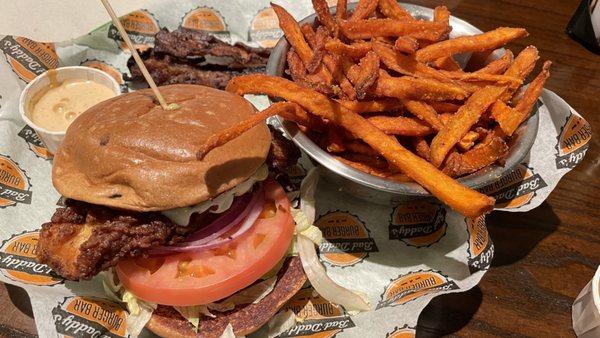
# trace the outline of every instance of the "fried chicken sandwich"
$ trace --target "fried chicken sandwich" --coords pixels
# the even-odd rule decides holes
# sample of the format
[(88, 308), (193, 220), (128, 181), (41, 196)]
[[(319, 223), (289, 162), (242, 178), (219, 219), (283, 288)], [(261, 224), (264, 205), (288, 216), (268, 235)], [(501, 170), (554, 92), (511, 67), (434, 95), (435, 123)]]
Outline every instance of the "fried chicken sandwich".
[[(291, 161), (273, 157), (271, 133), (265, 122), (253, 127), (240, 136), (200, 157), (197, 152), (210, 136), (242, 121), (255, 113), (254, 107), (240, 96), (199, 85), (169, 85), (161, 88), (161, 94), (177, 109), (165, 111), (157, 104), (150, 90), (142, 90), (122, 95), (103, 102), (84, 112), (68, 129), (63, 143), (54, 158), (52, 176), (53, 185), (66, 199), (66, 205), (56, 210), (50, 222), (43, 224), (39, 239), (38, 260), (47, 264), (66, 280), (89, 280), (103, 271), (109, 270), (108, 288), (125, 301), (135, 299), (137, 308), (149, 308), (153, 315), (143, 323), (158, 335), (171, 337), (184, 336), (219, 337), (228, 328), (237, 336), (253, 332), (267, 322), (305, 284), (306, 276), (299, 258), (289, 254), (296, 231), (290, 203), (283, 188), (272, 178), (266, 160), (277, 163), (294, 162), (298, 155), (297, 150), (275, 149), (276, 157), (296, 157)], [(281, 138), (272, 144), (281, 145)]]

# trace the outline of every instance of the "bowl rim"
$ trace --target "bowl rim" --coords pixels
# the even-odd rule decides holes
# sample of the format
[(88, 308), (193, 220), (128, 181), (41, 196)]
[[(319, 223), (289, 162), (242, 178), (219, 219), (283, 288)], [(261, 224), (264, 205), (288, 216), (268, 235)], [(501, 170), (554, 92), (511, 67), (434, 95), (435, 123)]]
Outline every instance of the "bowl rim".
[[(334, 173), (362, 185), (378, 190), (401, 195), (426, 197), (432, 195), (416, 182), (397, 182), (365, 173), (349, 166), (337, 160), (310, 139), (292, 122), (283, 120), (280, 116), (274, 116), (275, 125), (283, 130), (299, 148), (303, 150), (308, 156)], [(493, 164), (473, 173), (457, 179), (462, 184), (471, 188), (478, 188), (486, 186), (496, 181), (517, 166), (529, 153), (538, 133), (540, 100), (538, 100), (528, 119), (515, 132), (518, 136), (510, 147), (509, 152), (504, 165)], [(282, 36), (271, 52), (266, 69), (267, 74), (275, 76), (282, 76), (285, 65), (285, 56), (289, 48), (287, 40)], [(398, 2), (410, 11), (419, 15), (425, 14), (431, 16), (433, 15), (433, 10), (426, 7)], [(458, 25), (471, 31), (475, 34), (483, 32), (478, 28), (459, 18), (451, 16), (451, 25)], [(314, 13), (302, 19), (299, 23), (313, 23), (316, 17)], [(503, 52), (496, 51), (493, 56), (499, 58)], [(335, 5), (329, 9), (335, 11)], [(348, 4), (350, 8), (356, 4)], [(269, 97), (270, 104), (274, 101)]]

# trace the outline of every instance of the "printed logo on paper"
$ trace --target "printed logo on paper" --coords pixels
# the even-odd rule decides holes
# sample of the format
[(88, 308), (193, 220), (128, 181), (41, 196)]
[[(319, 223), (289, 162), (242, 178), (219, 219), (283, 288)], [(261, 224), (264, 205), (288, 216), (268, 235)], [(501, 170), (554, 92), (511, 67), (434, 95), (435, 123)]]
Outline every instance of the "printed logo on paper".
[(99, 60), (93, 59), (82, 61), (81, 65), (100, 70), (108, 74), (116, 80), (119, 85), (124, 85), (124, 81), (122, 73), (114, 66), (108, 63)]
[(23, 129), (17, 135), (25, 140), (30, 150), (38, 157), (47, 160), (51, 159), (53, 157), (52, 155), (45, 146), (39, 137), (36, 131), (27, 125), (25, 125)]
[(283, 35), (283, 33), (279, 27), (278, 19), (274, 11), (270, 6), (259, 11), (252, 20), (249, 35), (249, 40), (258, 43), (261, 47), (268, 48), (272, 48)]
[(50, 69), (58, 67), (58, 58), (53, 44), (49, 43), (41, 43), (22, 37), (6, 36), (0, 40), (0, 49), (4, 52), (7, 61), (19, 78), (26, 82), (29, 82), (39, 75)]
[(38, 262), (36, 258), (38, 246), (39, 231), (32, 231), (15, 235), (3, 242), (0, 251), (0, 269), (5, 276), (15, 281), (28, 284), (43, 286), (51, 286), (63, 282), (63, 279), (59, 276), (47, 265)]
[(385, 307), (403, 305), (413, 300), (423, 296), (433, 294), (450, 290), (454, 290), (459, 288), (454, 281), (439, 272), (431, 270), (419, 270), (421, 271), (412, 272), (402, 275), (395, 279), (391, 280), (390, 284), (386, 287), (384, 292), (381, 296), (381, 299), (376, 308), (377, 309)]
[(481, 216), (475, 219), (466, 219), (467, 230), (469, 239), (468, 244), (468, 265), (471, 273), (482, 270), (487, 270), (491, 264), (494, 254), (494, 246), (485, 224), (485, 216)]
[(519, 164), (514, 169), (491, 184), (478, 189), (480, 191), (495, 198), (497, 208), (516, 209), (529, 203), (535, 195), (536, 191), (547, 186), (546, 182), (540, 175), (535, 173), (534, 169), (529, 167), (524, 164)]
[(400, 240), (408, 245), (418, 247), (428, 246), (439, 241), (445, 235), (447, 227), (446, 216), (446, 209), (441, 205), (433, 202), (423, 201), (418, 201), (405, 204), (401, 204), (395, 207), (391, 215), (391, 220), (388, 229), (390, 240), (396, 239)]
[(2, 208), (15, 205), (19, 203), (24, 204), (31, 204), (32, 194), (30, 181), (24, 170), (20, 168), (18, 164), (11, 159), (10, 157), (0, 154), (0, 208)]
[(183, 17), (181, 25), (182, 27), (207, 32), (221, 39), (225, 40), (229, 40), (229, 34), (226, 23), (220, 12), (213, 8), (205, 6), (199, 7), (190, 11)]
[[(154, 36), (160, 29), (157, 21), (147, 10), (138, 10), (121, 17), (119, 19), (133, 44), (136, 49), (144, 51), (151, 47), (154, 43)], [(114, 24), (110, 24), (108, 32), (108, 37), (118, 42), (119, 46), (124, 50), (128, 50), (128, 49)]]
[(571, 113), (567, 118), (565, 124), (561, 129), (556, 148), (557, 152), (556, 157), (556, 165), (558, 169), (568, 168), (572, 168), (582, 161), (587, 151), (591, 137), (591, 127), (587, 121), (577, 114)]
[(344, 211), (334, 211), (321, 216), (314, 224), (321, 229), (323, 236), (323, 241), (319, 247), (320, 251), (320, 258), (324, 261), (332, 265), (344, 267), (354, 265), (362, 261), (369, 253), (378, 251), (376, 244), (364, 222), (356, 216)]
[(78, 297), (66, 297), (63, 302), (52, 309), (52, 313), (56, 330), (60, 334), (64, 337), (102, 337), (111, 338), (126, 337), (126, 317), (128, 313), (116, 303), (102, 299), (76, 296)]
[(405, 324), (403, 327), (397, 327), (391, 332), (386, 334), (385, 338), (414, 338), (416, 335), (416, 329)]
[(329, 302), (320, 296), (311, 288), (307, 288), (299, 291), (283, 308), (283, 310), (291, 310), (295, 313), (297, 317), (301, 318), (296, 325), (278, 336), (279, 338), (286, 337), (300, 337), (323, 338), (329, 338), (333, 337), (345, 329), (351, 328), (355, 326), (352, 320), (344, 311), (340, 306)]

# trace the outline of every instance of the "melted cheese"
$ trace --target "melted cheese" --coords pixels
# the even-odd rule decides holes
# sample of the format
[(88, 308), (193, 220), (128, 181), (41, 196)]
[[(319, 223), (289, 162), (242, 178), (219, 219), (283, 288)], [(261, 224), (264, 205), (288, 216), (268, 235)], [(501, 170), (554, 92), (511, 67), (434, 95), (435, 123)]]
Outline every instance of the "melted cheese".
[(202, 213), (210, 209), (210, 212), (215, 213), (221, 213), (229, 209), (231, 206), (235, 197), (243, 195), (253, 187), (255, 183), (265, 180), (268, 176), (269, 171), (267, 167), (264, 163), (250, 178), (231, 189), (223, 193), (212, 199), (193, 206), (173, 209), (162, 211), (162, 214), (169, 218), (172, 222), (183, 226), (188, 225), (190, 217), (194, 213)]

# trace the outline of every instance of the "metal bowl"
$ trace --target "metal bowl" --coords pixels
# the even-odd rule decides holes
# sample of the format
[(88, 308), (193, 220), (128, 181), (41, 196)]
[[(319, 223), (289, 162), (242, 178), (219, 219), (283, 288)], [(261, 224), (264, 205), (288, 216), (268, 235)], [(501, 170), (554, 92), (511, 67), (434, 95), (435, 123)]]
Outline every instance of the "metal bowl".
[[(294, 142), (300, 148), (314, 160), (324, 167), (322, 171), (324, 178), (336, 185), (339, 189), (371, 202), (386, 204), (407, 200), (430, 197), (430, 193), (418, 184), (413, 182), (403, 183), (389, 180), (371, 175), (355, 169), (337, 160), (321, 148), (299, 130), (296, 124), (282, 119), (277, 116), (274, 120)], [(514, 134), (507, 159), (503, 166), (496, 164), (487, 167), (472, 174), (459, 178), (458, 181), (471, 188), (478, 188), (493, 183), (524, 160), (529, 153), (537, 134), (539, 118), (538, 113), (539, 104), (536, 104), (530, 117)], [(283, 36), (272, 50), (267, 66), (268, 75), (283, 76), (286, 64), (286, 55), (289, 49), (289, 44)], [(449, 21), (453, 28), (451, 37), (478, 34), (483, 32), (465, 21), (452, 16)], [(430, 20), (433, 16), (433, 10), (422, 6), (400, 3), (404, 8), (411, 12), (415, 17)], [(471, 54), (463, 54), (455, 57), (464, 67)], [(307, 17), (300, 22), (313, 24), (316, 14)], [(504, 51), (500, 50), (494, 53), (495, 58), (500, 57)]]

